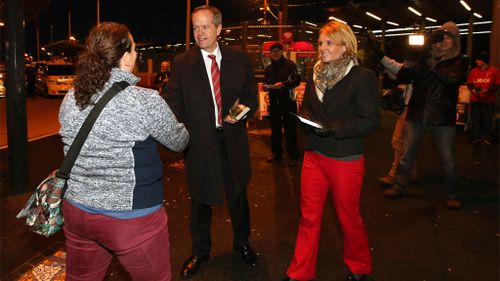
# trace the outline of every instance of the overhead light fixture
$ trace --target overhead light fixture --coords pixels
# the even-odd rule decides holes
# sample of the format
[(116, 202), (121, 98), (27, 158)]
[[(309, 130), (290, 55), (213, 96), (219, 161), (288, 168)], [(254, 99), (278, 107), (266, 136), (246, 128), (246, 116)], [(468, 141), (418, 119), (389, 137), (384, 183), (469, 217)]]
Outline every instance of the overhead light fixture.
[(399, 24), (391, 21), (386, 21), (386, 23), (394, 26), (399, 26)]
[(438, 21), (436, 19), (428, 17), (425, 17), (426, 20), (432, 22), (436, 23)]
[(420, 34), (411, 34), (413, 35), (409, 35), (409, 45), (414, 46), (420, 46), (424, 45), (424, 35)]
[(471, 11), (471, 9), (469, 5), (463, 0), (460, 0), (460, 2), (464, 7), (467, 11)]
[(358, 25), (354, 24), (356, 25), (353, 25), (353, 27), (361, 29), (363, 29), (363, 26)]
[(317, 27), (317, 24), (307, 21), (304, 21), (305, 24), (312, 26)]
[(483, 18), (481, 17), (483, 16), (478, 13), (474, 12), (473, 15), (478, 18)]
[(409, 5), (408, 10), (409, 10), (415, 14), (419, 16), (422, 16), (422, 14), (418, 11), (412, 7), (410, 6)]
[(367, 15), (377, 20), (381, 21), (381, 18), (369, 12), (366, 12), (366, 16)]
[(330, 15), (329, 20), (334, 20), (342, 23), (347, 24), (347, 22), (338, 18), (334, 17), (335, 16), (331, 16)]

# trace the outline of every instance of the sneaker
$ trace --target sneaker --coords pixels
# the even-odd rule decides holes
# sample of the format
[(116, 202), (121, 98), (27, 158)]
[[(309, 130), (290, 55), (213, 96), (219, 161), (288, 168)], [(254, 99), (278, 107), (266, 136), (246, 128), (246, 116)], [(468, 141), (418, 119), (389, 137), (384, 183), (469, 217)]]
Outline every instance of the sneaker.
[(461, 209), (462, 205), (462, 201), (456, 197), (450, 197), (446, 200), (445, 205), (446, 207), (451, 210), (457, 210)]
[(405, 193), (399, 186), (395, 185), (394, 185), (389, 188), (385, 190), (384, 194), (387, 198), (392, 199), (396, 199), (404, 196), (405, 194)]
[(386, 176), (378, 178), (377, 179), (378, 183), (379, 183), (384, 186), (392, 186), (394, 183), (394, 177), (387, 175)]

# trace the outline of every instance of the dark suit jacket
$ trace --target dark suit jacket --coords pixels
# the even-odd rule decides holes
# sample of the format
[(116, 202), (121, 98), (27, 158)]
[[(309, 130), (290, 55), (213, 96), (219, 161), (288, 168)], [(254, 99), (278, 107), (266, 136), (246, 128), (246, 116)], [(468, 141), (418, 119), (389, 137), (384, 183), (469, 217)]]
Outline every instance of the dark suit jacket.
[[(214, 107), (209, 78), (206, 71), (200, 48), (195, 46), (175, 58), (172, 67), (171, 79), (167, 83), (164, 94), (167, 102), (180, 121), (184, 122), (190, 134), (190, 139), (185, 156), (185, 162), (189, 191), (192, 199), (198, 202), (210, 205), (224, 203), (223, 172), (221, 166), (220, 151), (217, 143), (215, 125)], [(222, 110), (223, 118), (227, 115), (232, 104), (239, 98), (240, 103), (252, 108), (247, 116), (251, 116), (257, 107), (257, 91), (252, 66), (246, 54), (239, 50), (219, 44), (222, 56), (220, 71), (220, 77), (222, 100)], [(224, 123), (223, 128), (232, 180), (236, 195), (246, 188), (250, 179), (250, 160), (248, 140), (245, 121), (241, 121), (235, 124)]]

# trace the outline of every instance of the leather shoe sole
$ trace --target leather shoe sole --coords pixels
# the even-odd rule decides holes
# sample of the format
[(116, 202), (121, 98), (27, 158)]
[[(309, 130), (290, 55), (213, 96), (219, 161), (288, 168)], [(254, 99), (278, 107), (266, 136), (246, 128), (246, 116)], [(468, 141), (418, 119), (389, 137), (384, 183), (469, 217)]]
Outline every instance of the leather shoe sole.
[(182, 279), (186, 279), (190, 278), (196, 274), (200, 268), (203, 262), (207, 262), (208, 260), (208, 256), (204, 257), (202, 257), (190, 256), (184, 263), (180, 274)]

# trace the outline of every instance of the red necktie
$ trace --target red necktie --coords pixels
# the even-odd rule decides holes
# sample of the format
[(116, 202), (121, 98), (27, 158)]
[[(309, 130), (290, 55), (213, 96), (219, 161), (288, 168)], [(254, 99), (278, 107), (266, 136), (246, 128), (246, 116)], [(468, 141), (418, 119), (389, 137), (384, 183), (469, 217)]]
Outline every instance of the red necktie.
[(220, 71), (216, 61), (216, 56), (214, 55), (208, 55), (208, 57), (212, 60), (211, 69), (211, 73), (213, 85), (213, 89), (216, 103), (217, 104), (218, 120), (219, 125), (222, 126), (222, 98), (220, 88)]

